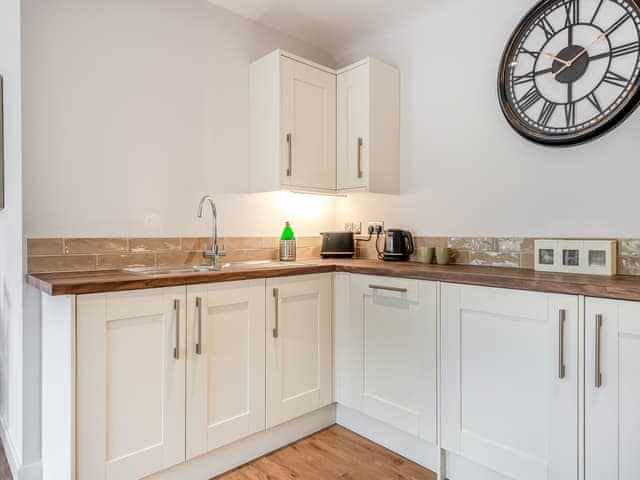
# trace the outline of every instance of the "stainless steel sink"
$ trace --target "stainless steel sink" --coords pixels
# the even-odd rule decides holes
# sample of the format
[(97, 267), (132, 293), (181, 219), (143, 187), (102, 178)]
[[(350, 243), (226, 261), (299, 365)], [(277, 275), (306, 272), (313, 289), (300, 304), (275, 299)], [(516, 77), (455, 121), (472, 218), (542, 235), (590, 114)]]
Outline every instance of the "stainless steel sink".
[(135, 267), (123, 269), (124, 272), (144, 276), (155, 276), (178, 275), (193, 273), (212, 273), (224, 271), (264, 269), (280, 267), (295, 267), (304, 266), (309, 264), (290, 262), (268, 261), (252, 261), (250, 262), (226, 263), (213, 268), (209, 266), (193, 266), (187, 265), (172, 267)]

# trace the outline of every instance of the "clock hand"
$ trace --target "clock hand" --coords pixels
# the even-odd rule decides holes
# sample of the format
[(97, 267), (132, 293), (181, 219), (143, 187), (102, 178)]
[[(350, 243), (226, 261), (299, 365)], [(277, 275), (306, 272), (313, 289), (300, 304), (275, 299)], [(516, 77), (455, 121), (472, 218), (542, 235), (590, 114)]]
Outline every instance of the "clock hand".
[(608, 36), (613, 30), (617, 29), (618, 25), (614, 25), (608, 30), (598, 35), (594, 41), (586, 47), (581, 50), (575, 57), (568, 62), (568, 64), (563, 67), (554, 74), (553, 75), (554, 79), (565, 70), (568, 68), (577, 60), (583, 55), (592, 47), (599, 42)]
[(557, 61), (565, 65), (566, 66), (570, 66), (570, 62), (562, 59), (556, 56), (551, 53), (547, 52), (543, 52), (543, 55), (555, 61)]

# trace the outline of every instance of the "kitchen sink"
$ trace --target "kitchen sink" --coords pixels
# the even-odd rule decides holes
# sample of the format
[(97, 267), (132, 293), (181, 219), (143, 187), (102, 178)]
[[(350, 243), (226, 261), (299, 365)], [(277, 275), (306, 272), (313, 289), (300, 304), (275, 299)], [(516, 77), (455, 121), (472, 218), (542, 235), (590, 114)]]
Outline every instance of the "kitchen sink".
[(270, 261), (251, 261), (249, 262), (242, 262), (221, 264), (213, 268), (209, 266), (195, 266), (187, 265), (171, 267), (135, 267), (122, 269), (124, 272), (138, 275), (147, 276), (181, 275), (192, 273), (210, 273), (239, 270), (249, 270), (288, 267), (296, 267), (310, 265), (305, 263)]

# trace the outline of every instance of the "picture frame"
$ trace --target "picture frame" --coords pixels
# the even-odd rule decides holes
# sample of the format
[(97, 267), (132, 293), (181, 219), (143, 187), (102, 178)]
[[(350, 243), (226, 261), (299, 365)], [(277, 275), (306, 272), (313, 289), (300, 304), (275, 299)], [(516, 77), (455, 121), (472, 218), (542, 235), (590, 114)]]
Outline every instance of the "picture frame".
[(585, 274), (611, 276), (615, 276), (617, 272), (617, 242), (613, 240), (563, 240), (543, 239), (535, 241), (535, 248), (534, 257), (536, 271)]

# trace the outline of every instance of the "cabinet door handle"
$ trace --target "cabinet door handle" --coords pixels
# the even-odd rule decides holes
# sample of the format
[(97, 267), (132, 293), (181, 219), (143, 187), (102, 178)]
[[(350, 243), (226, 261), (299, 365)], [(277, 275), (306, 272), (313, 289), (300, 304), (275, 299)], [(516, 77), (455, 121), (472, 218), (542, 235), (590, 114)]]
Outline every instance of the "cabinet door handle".
[(278, 339), (279, 335), (279, 289), (277, 288), (273, 288), (273, 295), (275, 302), (275, 326), (272, 331), (273, 337)]
[(603, 324), (603, 314), (598, 314), (595, 318), (595, 346), (594, 350), (595, 364), (595, 376), (594, 383), (596, 389), (602, 387), (601, 360), (600, 362), (601, 350), (601, 331)]
[(566, 375), (566, 368), (564, 364), (564, 327), (566, 320), (566, 310), (562, 309), (559, 312), (559, 316), (558, 329), (559, 327), (558, 336), (558, 376), (560, 379), (564, 379)]
[(286, 172), (286, 176), (291, 178), (292, 174), (292, 134), (287, 132), (286, 136), (286, 140), (288, 147), (288, 166)]
[(197, 324), (197, 342), (195, 346), (195, 351), (197, 355), (202, 355), (202, 298), (197, 296), (195, 300), (196, 304)]
[(377, 285), (370, 284), (372, 285), (369, 285), (369, 288), (375, 290), (381, 290), (393, 292), (405, 293), (408, 291), (407, 288), (393, 287)]
[(362, 156), (363, 138), (359, 137), (357, 140), (357, 176), (359, 179), (363, 177), (362, 164)]
[(174, 300), (174, 306), (173, 306), (175, 318), (176, 327), (175, 332), (175, 345), (173, 351), (173, 356), (177, 361), (180, 357), (179, 348), (180, 350), (180, 300)]

